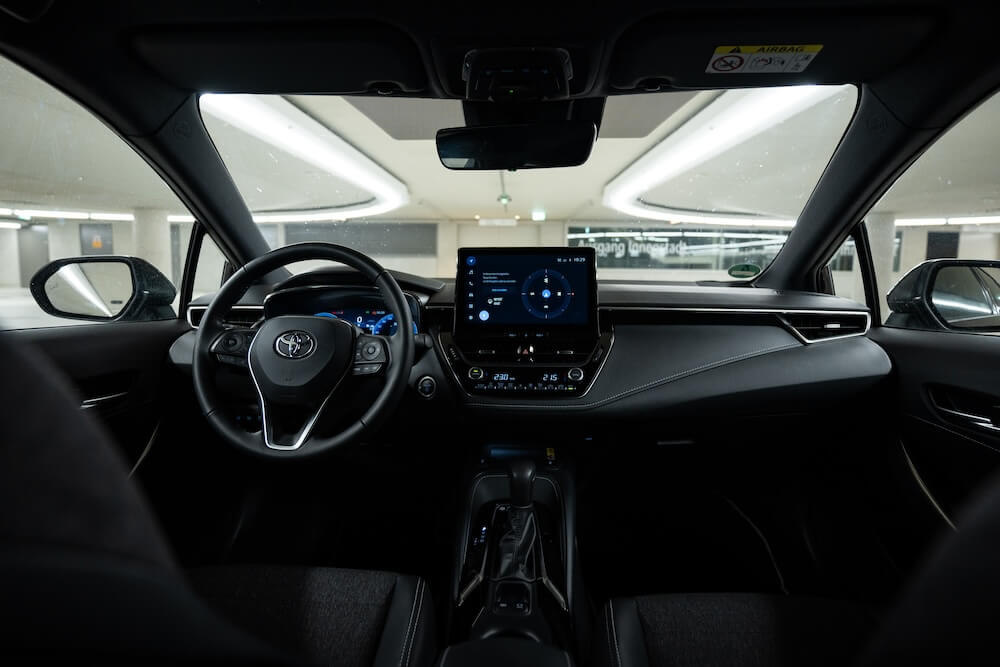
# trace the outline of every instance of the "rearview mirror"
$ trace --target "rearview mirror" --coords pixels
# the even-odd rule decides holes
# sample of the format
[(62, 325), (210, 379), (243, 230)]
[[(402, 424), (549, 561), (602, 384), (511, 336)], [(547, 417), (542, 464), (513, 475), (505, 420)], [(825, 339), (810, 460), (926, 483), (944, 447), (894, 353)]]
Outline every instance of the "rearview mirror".
[(887, 320), (888, 325), (912, 328), (943, 329), (990, 332), (1000, 331), (1000, 262), (976, 260), (931, 260), (917, 266), (899, 281), (887, 296), (887, 303), (892, 312)]
[(437, 149), (440, 160), (445, 167), (456, 170), (510, 170), (577, 166), (586, 162), (591, 152), (597, 133), (594, 122), (569, 120), (565, 121), (516, 125), (478, 126), (441, 129), (436, 135)]
[(102, 256), (66, 258), (53, 261), (41, 268), (33, 277), (30, 284), (30, 290), (36, 302), (46, 313), (60, 317), (93, 321), (130, 321), (164, 319), (176, 316), (171, 305), (176, 295), (175, 286), (155, 267), (143, 259), (132, 257)]

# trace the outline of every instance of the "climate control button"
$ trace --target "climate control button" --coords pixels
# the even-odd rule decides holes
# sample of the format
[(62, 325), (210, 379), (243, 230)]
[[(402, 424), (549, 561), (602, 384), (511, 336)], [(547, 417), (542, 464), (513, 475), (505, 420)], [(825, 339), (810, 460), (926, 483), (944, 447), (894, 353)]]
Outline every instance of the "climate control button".
[(482, 368), (478, 367), (473, 367), (469, 369), (468, 374), (469, 378), (473, 380), (479, 380), (483, 378), (485, 374)]
[(584, 376), (583, 369), (576, 367), (569, 369), (567, 375), (568, 379), (574, 382), (578, 382), (582, 380)]

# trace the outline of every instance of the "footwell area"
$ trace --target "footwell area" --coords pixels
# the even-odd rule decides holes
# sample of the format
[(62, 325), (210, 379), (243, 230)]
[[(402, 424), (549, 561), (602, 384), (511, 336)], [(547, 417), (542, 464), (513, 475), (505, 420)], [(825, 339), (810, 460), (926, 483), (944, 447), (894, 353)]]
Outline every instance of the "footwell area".
[(595, 601), (602, 601), (612, 597), (671, 592), (728, 592), (735, 591), (782, 592), (782, 580), (762, 537), (729, 499), (718, 490), (692, 487), (690, 483), (679, 484), (662, 479), (652, 479), (640, 472), (632, 471), (632, 484), (601, 487), (592, 480), (580, 493), (578, 540), (582, 572), (590, 594)]

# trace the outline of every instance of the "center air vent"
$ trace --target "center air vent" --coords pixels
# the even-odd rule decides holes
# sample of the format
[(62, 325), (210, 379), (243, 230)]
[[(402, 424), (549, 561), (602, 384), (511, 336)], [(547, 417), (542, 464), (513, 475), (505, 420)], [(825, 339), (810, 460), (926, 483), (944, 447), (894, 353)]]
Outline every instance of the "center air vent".
[(862, 335), (867, 332), (870, 324), (870, 315), (865, 312), (787, 312), (780, 316), (784, 323), (791, 329), (804, 341), (809, 343), (852, 336)]
[[(225, 323), (231, 325), (249, 327), (263, 316), (263, 307), (259, 306), (234, 306), (225, 318)], [(197, 328), (207, 308), (206, 306), (189, 306), (187, 313), (188, 322), (191, 326)]]

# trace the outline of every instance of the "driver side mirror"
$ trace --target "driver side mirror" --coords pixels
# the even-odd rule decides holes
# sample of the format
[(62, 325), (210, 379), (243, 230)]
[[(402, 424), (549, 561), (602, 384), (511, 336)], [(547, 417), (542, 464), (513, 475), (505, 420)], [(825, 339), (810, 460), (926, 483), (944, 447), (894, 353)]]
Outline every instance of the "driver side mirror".
[(99, 322), (110, 321), (140, 321), (165, 319), (177, 316), (171, 305), (176, 295), (176, 288), (156, 267), (141, 258), (118, 256), (78, 257), (55, 260), (41, 268), (31, 279), (30, 292), (44, 312), (59, 317)]
[(888, 306), (892, 312), (887, 321), (888, 325), (915, 328), (977, 332), (1000, 332), (1000, 262), (993, 261), (948, 259), (927, 261), (917, 266), (899, 281), (887, 296)]

